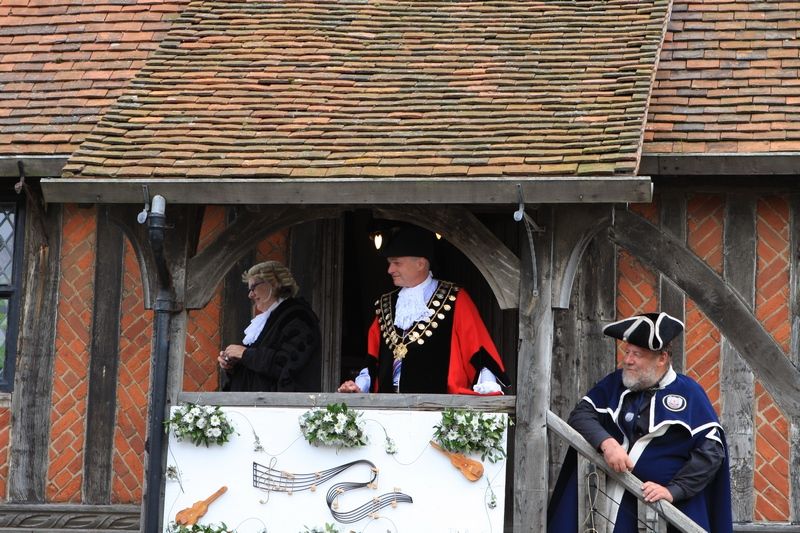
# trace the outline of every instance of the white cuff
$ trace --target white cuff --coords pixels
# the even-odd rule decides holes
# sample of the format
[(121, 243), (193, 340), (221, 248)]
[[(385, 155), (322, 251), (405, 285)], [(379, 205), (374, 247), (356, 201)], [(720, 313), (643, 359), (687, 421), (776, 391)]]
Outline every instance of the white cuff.
[(361, 392), (366, 393), (370, 391), (371, 382), (371, 378), (367, 368), (363, 368), (360, 372), (355, 378), (354, 381), (359, 388), (360, 388)]
[(501, 387), (497, 382), (495, 375), (491, 371), (486, 368), (482, 368), (479, 375), (476, 385), (472, 386), (474, 391), (480, 394), (485, 394), (501, 392)]

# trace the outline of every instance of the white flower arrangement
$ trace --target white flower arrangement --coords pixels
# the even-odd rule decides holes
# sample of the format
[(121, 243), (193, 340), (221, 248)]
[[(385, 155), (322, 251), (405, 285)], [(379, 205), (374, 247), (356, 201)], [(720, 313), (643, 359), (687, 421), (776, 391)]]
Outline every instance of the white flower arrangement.
[(505, 428), (513, 423), (505, 414), (495, 415), (480, 413), (471, 410), (453, 409), (445, 409), (439, 424), (435, 426), (434, 440), (445, 449), (452, 452), (467, 453), (476, 452), (480, 453), (482, 458), (494, 463), (507, 456), (501, 442)]
[(194, 524), (190, 526), (180, 525), (172, 521), (167, 528), (167, 533), (233, 533), (236, 531), (230, 528), (223, 522), (216, 526), (214, 525), (204, 525)]
[(365, 422), (361, 419), (362, 413), (348, 408), (343, 402), (338, 404), (330, 404), (323, 408), (313, 408), (299, 417), (299, 423), (302, 434), (309, 443), (315, 446), (330, 446), (340, 448), (361, 446), (367, 444), (368, 439), (364, 429)]
[(324, 528), (315, 527), (311, 528), (304, 526), (304, 530), (299, 533), (340, 533), (340, 530), (333, 524), (329, 523), (325, 523)]
[(171, 429), (178, 441), (188, 439), (197, 446), (215, 444), (221, 445), (228, 441), (230, 436), (235, 430), (225, 414), (218, 406), (204, 406), (187, 403), (178, 407), (173, 413), (171, 418), (165, 422), (167, 430)]

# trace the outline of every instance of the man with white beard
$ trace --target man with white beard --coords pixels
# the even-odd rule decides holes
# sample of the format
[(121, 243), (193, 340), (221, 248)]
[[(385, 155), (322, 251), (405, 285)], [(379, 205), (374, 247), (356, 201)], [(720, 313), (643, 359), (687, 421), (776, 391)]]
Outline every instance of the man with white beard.
[[(584, 396), (570, 415), (568, 423), (600, 452), (608, 466), (618, 472), (629, 471), (642, 480), (641, 495), (646, 502), (665, 500), (673, 503), (708, 532), (732, 532), (729, 467), (724, 433), (709, 399), (698, 382), (672, 370), (669, 343), (683, 331), (683, 323), (663, 312), (640, 315), (606, 325), (603, 333), (622, 341), (622, 357), (619, 369), (604, 378)], [(570, 449), (566, 458), (548, 510), (548, 532), (577, 532), (577, 481), (574, 450)], [(632, 533), (637, 531), (636, 498), (615, 483), (610, 483), (608, 518), (615, 533)]]

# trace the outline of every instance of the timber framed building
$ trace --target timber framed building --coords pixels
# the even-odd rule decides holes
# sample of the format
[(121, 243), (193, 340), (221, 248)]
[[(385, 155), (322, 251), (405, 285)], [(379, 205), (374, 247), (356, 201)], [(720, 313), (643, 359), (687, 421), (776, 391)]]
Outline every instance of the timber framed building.
[[(407, 220), (443, 235), (443, 275), (470, 288), (514, 380), (511, 394), (501, 398), (403, 397), (402, 406), (466, 405), (509, 412), (515, 418), (506, 530), (544, 532), (548, 491), (566, 444), (547, 430), (549, 414), (565, 417), (584, 391), (617, 363), (613, 343), (600, 334), (603, 324), (624, 315), (663, 309), (687, 323), (675, 364), (706, 387), (728, 433), (736, 531), (800, 532), (800, 187), (800, 3), (745, 0), (401, 1), (249, 2), (186, 0), (8, 0), (0, 3), (0, 299), (3, 350), (0, 380), (0, 531), (157, 531), (153, 510), (163, 478), (161, 445), (151, 429), (166, 407), (190, 396), (218, 404), (306, 405), (298, 395), (218, 394), (214, 352), (236, 339), (249, 314), (238, 273), (255, 260), (273, 258), (288, 262), (324, 325), (320, 388), (325, 399), (355, 365), (371, 303), (383, 287), (383, 268), (366, 239), (372, 220)], [(136, 217), (156, 194), (166, 198), (165, 242), (156, 244)], [(400, 400), (354, 395), (347, 403), (391, 406)]]

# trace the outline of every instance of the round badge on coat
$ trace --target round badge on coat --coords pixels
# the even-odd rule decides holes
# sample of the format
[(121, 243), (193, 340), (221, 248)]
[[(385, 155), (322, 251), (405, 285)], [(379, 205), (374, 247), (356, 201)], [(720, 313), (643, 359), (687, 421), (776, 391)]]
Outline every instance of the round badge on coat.
[(682, 411), (686, 408), (687, 404), (687, 400), (683, 397), (679, 395), (675, 394), (669, 394), (663, 398), (663, 403), (664, 407), (671, 411), (676, 412)]

